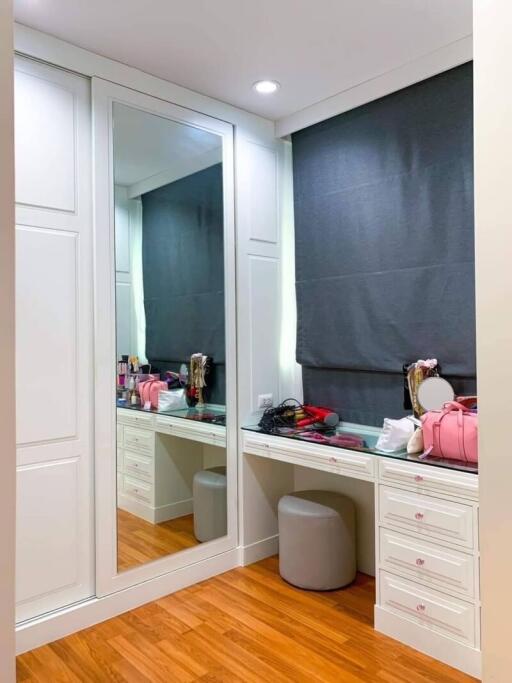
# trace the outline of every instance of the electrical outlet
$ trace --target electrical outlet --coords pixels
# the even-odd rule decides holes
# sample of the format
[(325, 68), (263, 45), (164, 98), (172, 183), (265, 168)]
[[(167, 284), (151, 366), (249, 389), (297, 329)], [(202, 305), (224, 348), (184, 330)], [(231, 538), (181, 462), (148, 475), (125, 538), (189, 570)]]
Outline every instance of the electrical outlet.
[(273, 405), (273, 395), (271, 394), (262, 394), (258, 396), (258, 409), (264, 409), (271, 408)]

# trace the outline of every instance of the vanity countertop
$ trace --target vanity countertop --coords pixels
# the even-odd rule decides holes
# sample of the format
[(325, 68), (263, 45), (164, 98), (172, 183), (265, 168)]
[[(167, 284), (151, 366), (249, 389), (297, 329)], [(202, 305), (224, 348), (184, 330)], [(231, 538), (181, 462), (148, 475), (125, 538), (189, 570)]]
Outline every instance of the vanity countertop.
[(216, 425), (219, 426), (225, 426), (226, 415), (225, 406), (217, 405), (211, 405), (207, 404), (202, 408), (187, 408), (175, 410), (166, 410), (162, 411), (157, 409), (146, 410), (140, 406), (133, 406), (129, 405), (117, 406), (118, 409), (136, 411), (148, 414), (160, 415)]
[[(428, 457), (423, 458), (418, 455), (407, 454), (406, 450), (390, 453), (376, 449), (376, 443), (382, 430), (376, 427), (347, 423), (341, 423), (338, 427), (325, 430), (291, 429), (281, 429), (279, 433), (271, 434), (262, 430), (257, 424), (242, 426), (243, 430), (277, 438), (289, 439), (306, 443), (324, 446), (331, 448), (347, 450), (421, 464), (475, 474), (478, 474), (478, 466), (470, 463)], [(364, 441), (365, 447), (359, 447), (329, 443), (330, 438), (344, 435), (361, 437)]]

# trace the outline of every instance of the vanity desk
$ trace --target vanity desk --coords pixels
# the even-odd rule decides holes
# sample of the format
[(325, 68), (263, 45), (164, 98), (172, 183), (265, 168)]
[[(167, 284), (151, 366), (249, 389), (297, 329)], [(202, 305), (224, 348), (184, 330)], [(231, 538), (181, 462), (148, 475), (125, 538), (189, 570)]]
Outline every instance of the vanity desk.
[(336, 432), (355, 434), (364, 438), (366, 447), (358, 450), (310, 442), (297, 437), (265, 434), (257, 427), (245, 427), (243, 431), (243, 451), (248, 454), (372, 483), (375, 491), (375, 572), (376, 582), (375, 629), (474, 676), (480, 677), (480, 613), (478, 503), (478, 472), (465, 464), (420, 459), (404, 452), (389, 455), (374, 449), (380, 429), (344, 423)]
[(140, 408), (117, 408), (117, 475), (118, 507), (147, 521), (156, 524), (192, 513), (192, 481), (195, 473), (205, 468), (226, 464), (226, 428), (222, 423), (225, 410), (222, 406), (206, 406), (204, 410), (188, 409), (160, 412), (156, 410), (147, 411)]

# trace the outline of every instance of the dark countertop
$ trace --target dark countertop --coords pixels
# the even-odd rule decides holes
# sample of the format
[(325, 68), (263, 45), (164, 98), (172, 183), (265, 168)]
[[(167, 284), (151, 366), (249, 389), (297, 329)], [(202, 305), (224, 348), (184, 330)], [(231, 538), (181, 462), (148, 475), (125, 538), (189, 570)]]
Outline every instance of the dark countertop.
[(154, 414), (190, 420), (225, 427), (226, 412), (224, 406), (206, 404), (204, 408), (200, 409), (196, 408), (187, 408), (175, 410), (169, 410), (161, 411), (157, 409), (145, 410), (142, 406), (122, 405), (117, 405), (117, 409), (138, 411), (147, 414)]

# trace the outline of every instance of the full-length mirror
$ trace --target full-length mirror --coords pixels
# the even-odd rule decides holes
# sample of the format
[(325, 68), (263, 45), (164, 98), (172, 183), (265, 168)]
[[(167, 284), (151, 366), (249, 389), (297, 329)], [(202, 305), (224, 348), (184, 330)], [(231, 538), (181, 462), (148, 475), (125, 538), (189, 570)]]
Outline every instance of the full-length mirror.
[(113, 146), (115, 229), (117, 473), (117, 571), (122, 571), (224, 536), (227, 532), (225, 331), (222, 137), (210, 132), (119, 103), (113, 103)]

